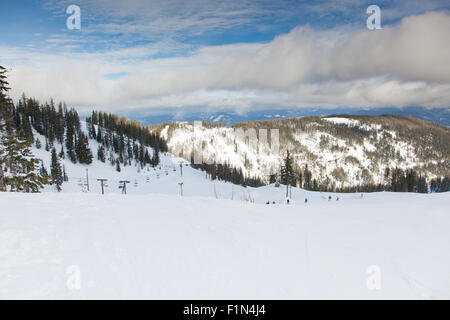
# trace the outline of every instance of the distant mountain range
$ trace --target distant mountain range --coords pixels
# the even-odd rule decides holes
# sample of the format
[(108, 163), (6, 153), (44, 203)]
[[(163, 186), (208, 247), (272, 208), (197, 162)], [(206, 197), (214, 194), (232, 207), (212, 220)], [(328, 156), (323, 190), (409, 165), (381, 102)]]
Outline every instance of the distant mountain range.
[(344, 115), (383, 115), (387, 114), (409, 116), (429, 121), (446, 127), (450, 127), (450, 107), (446, 108), (436, 108), (430, 109), (422, 107), (406, 107), (402, 108), (388, 107), (363, 109), (345, 108), (335, 108), (331, 109), (315, 108), (287, 109), (251, 110), (244, 113), (239, 113), (233, 110), (210, 111), (191, 108), (155, 109), (148, 111), (121, 112), (130, 118), (140, 121), (144, 125), (154, 125), (162, 123), (170, 123), (176, 121), (207, 121), (213, 123), (223, 123), (230, 126), (240, 122), (276, 119), (294, 118), (308, 116), (328, 116), (337, 114)]

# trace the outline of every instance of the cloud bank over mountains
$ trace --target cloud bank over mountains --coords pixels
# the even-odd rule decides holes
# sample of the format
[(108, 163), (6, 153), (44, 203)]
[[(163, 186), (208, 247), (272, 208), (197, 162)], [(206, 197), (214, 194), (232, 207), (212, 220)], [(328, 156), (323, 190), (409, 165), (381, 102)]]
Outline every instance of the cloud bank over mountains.
[(217, 45), (206, 45), (196, 46), (177, 38), (159, 39), (153, 42), (121, 48), (86, 51), (77, 49), (76, 39), (68, 42), (54, 50), (44, 47), (32, 49), (14, 46), (0, 45), (3, 63), (12, 68), (9, 75), (13, 89), (11, 96), (18, 99), (22, 93), (44, 100), (50, 97), (63, 100), (86, 111), (95, 108), (114, 110), (139, 108), (192, 106), (219, 107), (232, 107), (243, 110), (265, 106), (278, 107), (367, 107), (419, 105), (429, 107), (449, 107), (450, 103), (450, 14), (446, 11), (435, 11), (405, 17), (395, 24), (383, 26), (381, 30), (370, 30), (345, 24), (330, 28), (320, 28), (306, 24), (294, 28), (267, 41), (254, 41)]

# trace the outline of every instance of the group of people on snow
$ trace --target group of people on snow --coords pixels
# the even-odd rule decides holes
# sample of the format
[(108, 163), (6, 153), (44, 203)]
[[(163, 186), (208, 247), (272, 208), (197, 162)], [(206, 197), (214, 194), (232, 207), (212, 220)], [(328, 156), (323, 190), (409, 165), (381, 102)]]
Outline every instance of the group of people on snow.
[[(290, 199), (288, 198), (286, 198), (286, 204), (290, 205)], [(328, 201), (331, 201), (333, 197), (330, 194), (328, 197)], [(308, 203), (308, 199), (309, 198), (305, 197), (304, 202), (305, 204)], [(336, 196), (336, 201), (339, 201), (339, 196)], [(272, 201), (272, 204), (276, 204), (276, 202), (274, 201)], [(270, 201), (267, 201), (266, 204), (270, 204)], [(361, 198), (363, 198), (363, 194), (361, 194)], [(325, 199), (324, 196), (323, 198)]]

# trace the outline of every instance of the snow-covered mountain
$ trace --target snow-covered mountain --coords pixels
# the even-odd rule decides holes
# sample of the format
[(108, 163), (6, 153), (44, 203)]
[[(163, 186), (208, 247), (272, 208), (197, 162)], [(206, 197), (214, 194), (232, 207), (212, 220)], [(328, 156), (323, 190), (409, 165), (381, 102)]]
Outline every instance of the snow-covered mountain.
[(303, 108), (283, 109), (277, 108), (241, 110), (237, 111), (229, 108), (224, 108), (220, 110), (203, 110), (197, 106), (193, 107), (184, 106), (183, 108), (157, 108), (149, 110), (124, 110), (121, 112), (130, 118), (137, 119), (146, 125), (154, 125), (165, 122), (184, 121), (192, 122), (195, 121), (207, 121), (213, 123), (222, 123), (231, 126), (240, 122), (264, 120), (272, 119), (301, 117), (312, 116), (326, 116), (334, 114), (357, 115), (369, 115), (373, 116), (389, 114), (409, 116), (429, 121), (444, 126), (450, 126), (450, 108), (429, 108), (414, 106), (401, 108), (391, 107), (377, 107), (364, 109), (340, 107), (338, 108)]
[[(327, 116), (284, 119), (239, 123), (233, 126), (217, 125), (204, 122), (196, 127), (194, 123), (180, 122), (152, 127), (163, 137), (167, 139), (169, 150), (178, 156), (189, 158), (193, 150), (199, 153), (203, 159), (214, 159), (218, 163), (226, 163), (242, 169), (246, 174), (268, 180), (268, 172), (273, 171), (279, 172), (282, 160), (288, 149), (293, 157), (295, 166), (301, 171), (307, 165), (313, 176), (320, 183), (337, 187), (347, 187), (365, 184), (382, 184), (386, 182), (386, 168), (414, 169), (428, 178), (449, 175), (450, 151), (450, 129), (429, 122), (409, 117), (395, 116)], [(278, 130), (279, 138), (279, 150), (275, 154), (269, 145), (261, 147), (259, 142), (267, 140), (270, 145), (271, 139), (270, 132), (274, 129)], [(258, 134), (258, 144), (252, 145), (249, 140), (252, 136), (251, 130)], [(239, 128), (248, 134), (244, 137), (238, 132)]]
[[(54, 186), (48, 186), (39, 194), (0, 193), (0, 299), (285, 299), (448, 299), (450, 295), (448, 244), (450, 240), (450, 221), (447, 212), (450, 193), (425, 194), (377, 192), (371, 194), (315, 192), (293, 187), (287, 204), (284, 186), (277, 187), (272, 184), (258, 188), (244, 187), (221, 181), (211, 181), (204, 172), (192, 168), (185, 160), (170, 153), (161, 153), (159, 166), (141, 168), (136, 164), (123, 166), (118, 173), (112, 164), (94, 159), (90, 165), (76, 164), (67, 159), (61, 160), (69, 178), (59, 194)], [(50, 152), (34, 147), (32, 151), (48, 167), (50, 163)], [(324, 123), (342, 122), (347, 125), (351, 119), (329, 118)], [(129, 181), (126, 196), (119, 187), (123, 180)], [(104, 196), (101, 190), (100, 178), (108, 179)], [(89, 145), (94, 154), (99, 144), (90, 138)], [(206, 132), (231, 129), (210, 127)], [(170, 128), (164, 129), (163, 135), (171, 136)], [(61, 146), (55, 139), (54, 146), (58, 151)], [(34, 132), (35, 139), (44, 137)], [(82, 130), (86, 131), (86, 124), (82, 122)]]

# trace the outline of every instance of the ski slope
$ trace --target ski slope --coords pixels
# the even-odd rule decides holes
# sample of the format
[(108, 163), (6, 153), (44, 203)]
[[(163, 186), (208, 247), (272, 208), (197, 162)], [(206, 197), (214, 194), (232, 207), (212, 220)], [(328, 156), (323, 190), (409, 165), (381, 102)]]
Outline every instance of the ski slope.
[[(205, 173), (187, 166), (185, 161), (170, 154), (161, 154), (161, 165), (155, 168), (148, 167), (140, 170), (133, 164), (117, 172), (114, 167), (96, 160), (89, 167), (63, 160), (69, 179), (58, 194), (54, 186), (48, 186), (39, 194), (0, 193), (0, 299), (306, 299), (398, 299), (450, 299), (450, 216), (448, 212), (450, 193), (434, 194), (375, 193), (369, 194), (337, 194), (314, 192), (293, 188), (290, 204), (286, 204), (285, 187), (266, 186), (259, 188), (245, 188), (224, 182), (207, 180)], [(34, 147), (33, 151), (49, 169), (50, 153)], [(129, 180), (126, 196), (119, 187), (119, 180)], [(98, 178), (109, 179), (103, 196)], [(89, 140), (95, 156), (96, 141)], [(89, 175), (89, 191), (87, 191), (86, 167)], [(183, 182), (183, 198), (180, 194), (179, 182)], [(377, 286), (370, 285), (376, 275)]]
[[(0, 193), (0, 299), (51, 299), (135, 298), (140, 299), (308, 299), (316, 298), (407, 299), (450, 299), (450, 217), (448, 213), (449, 193), (428, 195), (380, 193), (366, 194), (363, 199), (349, 195), (332, 202), (311, 193), (309, 203), (301, 203), (269, 205), (209, 197), (154, 194), (126, 194), (66, 193), (32, 194)], [(369, 290), (367, 285), (370, 275), (367, 271), (373, 264), (379, 268), (380, 289)], [(79, 287), (68, 286), (74, 266), (79, 272)], [(261, 198), (267, 198), (272, 191), (270, 186), (254, 192)]]

